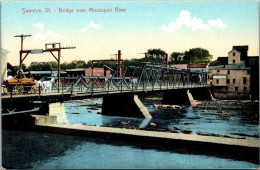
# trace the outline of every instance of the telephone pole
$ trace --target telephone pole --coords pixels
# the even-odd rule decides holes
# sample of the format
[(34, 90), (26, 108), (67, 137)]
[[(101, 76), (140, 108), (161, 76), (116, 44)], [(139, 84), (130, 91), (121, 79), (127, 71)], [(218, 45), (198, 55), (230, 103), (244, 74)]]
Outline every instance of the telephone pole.
[(23, 39), (24, 41), (25, 37), (29, 37), (32, 35), (25, 35), (21, 34), (23, 35), (16, 35), (13, 37), (20, 37), (21, 39), (21, 44), (20, 57), (20, 63), (19, 64), (21, 70), (22, 68), (22, 60), (23, 46)]

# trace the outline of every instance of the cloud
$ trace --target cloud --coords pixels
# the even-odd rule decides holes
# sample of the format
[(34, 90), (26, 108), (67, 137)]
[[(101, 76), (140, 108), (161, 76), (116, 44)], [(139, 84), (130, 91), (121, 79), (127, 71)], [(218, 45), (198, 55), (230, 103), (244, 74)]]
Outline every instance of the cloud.
[(222, 19), (218, 19), (216, 20), (212, 20), (208, 21), (209, 25), (214, 27), (225, 28), (228, 26), (222, 22), (224, 21), (220, 20)]
[(53, 32), (55, 31), (49, 30), (45, 33), (41, 33), (43, 32), (38, 33), (35, 35), (35, 39), (39, 39), (44, 40), (48, 37), (54, 38), (58, 38), (61, 37), (61, 34), (57, 33)]
[(94, 28), (92, 29), (98, 30), (102, 29), (100, 25), (99, 24), (95, 24), (92, 20), (89, 24), (89, 27)]
[(43, 29), (45, 25), (39, 22), (33, 26), (36, 27), (37, 27), (41, 30), (43, 30)]
[(228, 25), (224, 24), (222, 20), (218, 18), (219, 19), (213, 20), (209, 20), (207, 24), (200, 18), (195, 17), (191, 17), (191, 13), (188, 11), (181, 11), (179, 15), (176, 19), (176, 20), (172, 22), (168, 25), (162, 25), (161, 27), (162, 31), (167, 32), (175, 33), (176, 31), (182, 29), (180, 28), (186, 27), (190, 28), (194, 31), (199, 30), (207, 31), (211, 31), (213, 27), (214, 28), (226, 28), (227, 26)]
[(103, 28), (98, 24), (97, 24), (92, 21), (87, 25), (88, 26), (83, 28), (79, 31), (81, 32), (85, 32), (90, 28), (95, 30), (99, 30)]

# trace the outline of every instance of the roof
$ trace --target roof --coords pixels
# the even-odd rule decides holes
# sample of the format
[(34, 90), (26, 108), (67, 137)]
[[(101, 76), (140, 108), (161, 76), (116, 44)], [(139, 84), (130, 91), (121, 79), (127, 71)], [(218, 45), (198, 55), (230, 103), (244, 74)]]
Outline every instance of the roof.
[(236, 64), (226, 65), (212, 66), (209, 67), (210, 70), (218, 69), (219, 70), (246, 70), (250, 69), (250, 67), (246, 67), (244, 63), (243, 62), (240, 64)]
[(223, 64), (228, 64), (228, 57), (218, 57), (217, 60), (218, 61), (222, 62), (221, 63), (221, 64), (225, 65)]
[(233, 46), (233, 48), (231, 49), (239, 51), (242, 50), (248, 50), (248, 45), (244, 45), (242, 46)]
[(188, 68), (206, 68), (208, 65), (208, 63), (198, 63), (196, 64), (190, 64), (189, 63)]
[(174, 68), (183, 69), (187, 69), (188, 68), (188, 64), (176, 64), (172, 65), (169, 65), (170, 68)]
[[(33, 74), (45, 74), (58, 73), (58, 71), (29, 71)], [(66, 72), (65, 71), (61, 71), (61, 74), (66, 74)], [(30, 72), (24, 72), (24, 74), (28, 74)]]
[(74, 71), (85, 71), (85, 68), (76, 68), (74, 69), (67, 69), (65, 70), (71, 72)]

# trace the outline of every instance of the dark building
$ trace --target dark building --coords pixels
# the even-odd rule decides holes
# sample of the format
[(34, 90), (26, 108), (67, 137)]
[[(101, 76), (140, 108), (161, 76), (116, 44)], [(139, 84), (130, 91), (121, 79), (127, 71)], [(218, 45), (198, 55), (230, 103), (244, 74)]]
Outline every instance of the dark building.
[(219, 62), (219, 65), (223, 65), (228, 64), (228, 57), (218, 57), (217, 61)]
[(246, 61), (247, 57), (248, 46), (233, 46), (233, 50), (239, 51), (241, 53), (240, 56), (240, 60), (242, 61)]
[(259, 56), (248, 56), (247, 58), (247, 62), (246, 62), (249, 68), (250, 67), (251, 69), (251, 99), (254, 100), (259, 100)]

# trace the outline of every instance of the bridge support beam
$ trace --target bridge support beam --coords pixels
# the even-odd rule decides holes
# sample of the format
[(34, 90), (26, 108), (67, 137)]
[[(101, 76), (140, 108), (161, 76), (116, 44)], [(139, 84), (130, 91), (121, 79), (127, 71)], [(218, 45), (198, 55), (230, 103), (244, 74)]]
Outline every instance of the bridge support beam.
[(151, 116), (146, 108), (139, 99), (138, 96), (139, 95), (127, 94), (118, 94), (120, 95), (116, 95), (104, 96), (103, 99), (102, 110), (101, 114), (106, 115), (117, 116), (136, 117), (148, 118), (152, 118), (152, 116)]
[(190, 105), (195, 106), (196, 104), (196, 103), (193, 98), (189, 90), (181, 89), (175, 89), (177, 90), (172, 90), (164, 91), (163, 93), (163, 97), (162, 104), (181, 105)]
[(200, 88), (196, 89), (191, 89), (190, 91), (192, 95), (195, 100), (213, 100), (213, 97), (211, 93), (210, 89), (206, 88)]

